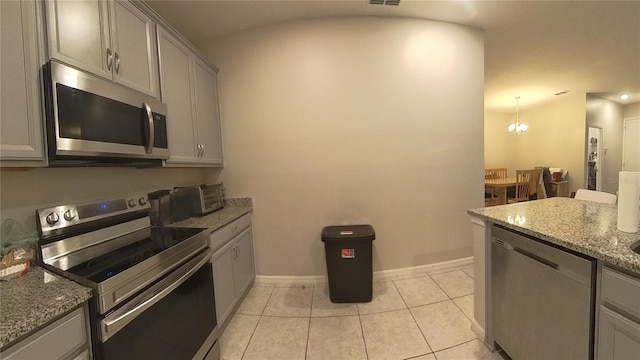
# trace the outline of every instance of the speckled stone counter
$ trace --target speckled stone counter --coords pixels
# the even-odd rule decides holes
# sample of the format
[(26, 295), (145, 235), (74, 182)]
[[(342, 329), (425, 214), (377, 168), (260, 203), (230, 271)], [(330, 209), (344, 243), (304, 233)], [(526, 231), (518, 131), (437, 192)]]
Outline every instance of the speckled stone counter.
[(0, 348), (4, 349), (34, 331), (44, 326), (51, 321), (64, 314), (91, 298), (93, 290), (49, 272), (39, 267), (31, 267), (25, 275), (0, 281)]
[(477, 217), (532, 236), (618, 266), (634, 272), (640, 273), (640, 256), (630, 249), (640, 242), (640, 232), (628, 233), (617, 230), (617, 206), (567, 198), (556, 197), (547, 199), (469, 210), (468, 213)]
[(234, 198), (230, 199), (226, 199), (224, 208), (207, 215), (199, 217), (194, 217), (178, 222), (172, 224), (169, 226), (178, 227), (201, 228), (210, 230), (212, 232), (230, 223), (243, 215), (252, 211), (253, 207), (251, 198)]

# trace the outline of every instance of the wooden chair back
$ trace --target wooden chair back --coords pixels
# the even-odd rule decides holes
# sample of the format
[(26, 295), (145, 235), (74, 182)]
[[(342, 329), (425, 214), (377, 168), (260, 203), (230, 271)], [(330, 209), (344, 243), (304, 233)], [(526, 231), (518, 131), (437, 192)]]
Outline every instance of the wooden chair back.
[(531, 183), (531, 171), (527, 170), (516, 170), (516, 176), (515, 197), (511, 198), (507, 198), (508, 202), (514, 202), (529, 201), (529, 194)]
[(507, 178), (507, 168), (494, 168), (490, 169), (485, 169), (485, 179), (492, 179)]
[(525, 170), (530, 173), (530, 181), (531, 183), (529, 189), (529, 195), (537, 194), (537, 199), (538, 199), (542, 198), (541, 194), (540, 183), (540, 178), (542, 174), (542, 168), (536, 168), (529, 170)]

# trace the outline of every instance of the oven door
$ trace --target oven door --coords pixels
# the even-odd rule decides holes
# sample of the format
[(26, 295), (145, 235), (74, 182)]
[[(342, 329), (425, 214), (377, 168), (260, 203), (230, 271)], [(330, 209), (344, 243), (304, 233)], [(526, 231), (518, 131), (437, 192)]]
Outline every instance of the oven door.
[(94, 343), (96, 358), (104, 360), (137, 359), (186, 359), (219, 359), (217, 328), (211, 260), (211, 249), (207, 249), (116, 310), (98, 320), (97, 329), (98, 341)]

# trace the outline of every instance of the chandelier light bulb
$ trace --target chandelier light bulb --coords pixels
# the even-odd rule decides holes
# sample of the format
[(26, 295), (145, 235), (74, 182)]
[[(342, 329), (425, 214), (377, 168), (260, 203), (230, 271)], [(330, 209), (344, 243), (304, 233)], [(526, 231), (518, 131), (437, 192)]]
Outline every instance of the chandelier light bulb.
[(515, 122), (513, 123), (508, 126), (508, 132), (512, 134), (519, 134), (527, 131), (528, 127), (528, 125), (520, 123), (519, 118), (519, 96), (517, 96), (516, 98), (515, 96), (516, 102), (516, 115)]

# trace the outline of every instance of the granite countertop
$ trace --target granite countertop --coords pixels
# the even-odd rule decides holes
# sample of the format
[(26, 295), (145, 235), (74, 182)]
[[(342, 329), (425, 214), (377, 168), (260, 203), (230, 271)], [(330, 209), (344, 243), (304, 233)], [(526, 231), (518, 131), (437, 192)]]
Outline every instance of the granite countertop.
[(631, 247), (640, 243), (640, 232), (628, 233), (617, 230), (617, 206), (568, 198), (557, 197), (545, 199), (499, 206), (474, 209), (468, 210), (469, 214), (564, 247), (640, 274), (640, 255), (632, 251)]
[(0, 349), (10, 346), (16, 341), (46, 325), (51, 321), (64, 314), (91, 298), (92, 294), (91, 289), (49, 272), (41, 267), (31, 266), (25, 275), (11, 278), (0, 281)]
[(225, 200), (225, 207), (208, 215), (197, 217), (193, 217), (174, 223), (168, 226), (177, 227), (201, 228), (210, 230), (212, 232), (230, 223), (243, 215), (252, 211), (253, 209), (251, 198), (234, 198)]

